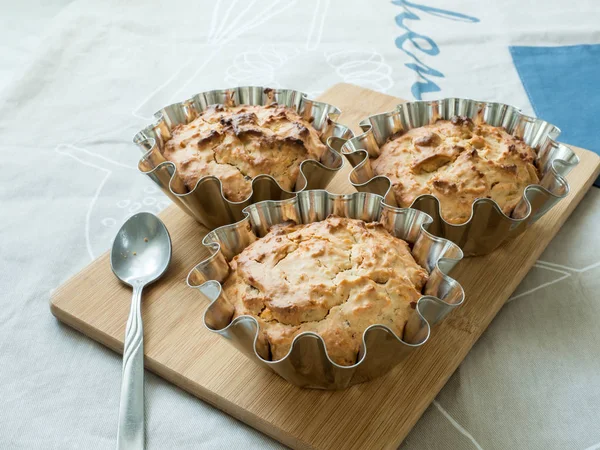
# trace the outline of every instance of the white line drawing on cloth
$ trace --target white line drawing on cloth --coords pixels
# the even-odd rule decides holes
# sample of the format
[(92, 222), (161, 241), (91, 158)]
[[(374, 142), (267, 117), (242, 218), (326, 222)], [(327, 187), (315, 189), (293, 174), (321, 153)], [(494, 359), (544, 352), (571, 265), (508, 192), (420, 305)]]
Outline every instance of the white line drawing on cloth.
[(379, 91), (384, 92), (388, 91), (394, 84), (392, 77), (392, 68), (385, 61), (383, 56), (379, 53), (373, 50), (369, 51), (365, 50), (345, 50), (332, 53), (325, 53), (326, 61), (331, 67), (335, 69), (337, 75), (346, 82)]
[(227, 85), (259, 85), (268, 86), (274, 88), (281, 88), (280, 84), (276, 79), (276, 74), (288, 61), (299, 53), (298, 49), (286, 46), (282, 47), (271, 45), (262, 45), (258, 49), (244, 52), (236, 55), (231, 66), (226, 69), (225, 78)]
[[(272, 18), (295, 5), (298, 0), (275, 0), (261, 1), (253, 0), (249, 1), (237, 0), (228, 1), (218, 0), (214, 6), (207, 42), (203, 47), (210, 49), (208, 55), (202, 55), (201, 59), (194, 57), (190, 58), (172, 75), (147, 96), (132, 111), (133, 116), (147, 121), (152, 120), (154, 112), (160, 107), (182, 99), (178, 97), (185, 95), (185, 90), (205, 69), (208, 65), (221, 50), (223, 46), (238, 38), (246, 32), (263, 24)], [(194, 67), (199, 62), (198, 66)]]
[(433, 400), (433, 404), (459, 432), (469, 439), (478, 450), (483, 450), (479, 444), (470, 433), (455, 420), (440, 404), (437, 400)]
[[(542, 289), (571, 277), (575, 273), (584, 273), (595, 268), (600, 266), (600, 261), (589, 265), (583, 268), (579, 269), (566, 266), (541, 260), (538, 260), (533, 267), (551, 271), (560, 274), (561, 276), (549, 282), (544, 283), (540, 285), (512, 297), (507, 300), (507, 303)], [(440, 412), (451, 422), (453, 426), (473, 443), (477, 449), (482, 450), (481, 446), (477, 442), (459, 423), (454, 420), (450, 414), (441, 406), (437, 400), (434, 400), (433, 403)], [(586, 450), (600, 450), (600, 442), (585, 449)]]
[(93, 167), (104, 172), (105, 174), (103, 178), (97, 187), (91, 200), (86, 214), (85, 223), (85, 235), (86, 247), (91, 260), (95, 260), (90, 238), (90, 223), (91, 213), (96, 203), (102, 189), (112, 173), (110, 170), (104, 168), (85, 161), (79, 158), (67, 150), (71, 146), (60, 144), (54, 149), (58, 153), (72, 158), (78, 161), (82, 164), (91, 167)]
[[(276, 88), (283, 87), (276, 76), (288, 61), (300, 54), (315, 50), (320, 45), (323, 33), (326, 16), (331, 0), (316, 0), (304, 50), (288, 46), (282, 46), (270, 44), (261, 46), (257, 49), (250, 50), (236, 55), (231, 66), (226, 69), (225, 80), (228, 85), (261, 85)], [(309, 92), (309, 97), (314, 98), (316, 92)]]
[[(217, 0), (213, 13), (211, 27), (211, 32), (208, 37), (209, 44), (226, 44), (236, 39), (244, 33), (262, 24), (296, 4), (298, 0), (274, 0), (262, 1), (252, 0), (248, 2), (243, 0), (235, 0), (229, 1)], [(228, 3), (229, 7), (223, 16), (219, 15), (222, 3)], [(215, 25), (218, 21), (219, 27), (215, 30)], [(241, 19), (243, 21), (240, 26)]]
[[(231, 2), (218, 0), (213, 11), (210, 29), (207, 40), (211, 48), (209, 54), (201, 59), (200, 64), (192, 70), (192, 66), (196, 64), (197, 58), (190, 58), (170, 77), (153, 91), (136, 107), (132, 111), (133, 116), (147, 122), (153, 119), (154, 110), (148, 114), (143, 110), (148, 106), (152, 106), (156, 98), (169, 98), (171, 102), (203, 71), (224, 45), (296, 4), (298, 0), (272, 0), (259, 2), (255, 0), (248, 2), (235, 0)], [(87, 252), (92, 260), (96, 258), (91, 239), (91, 226), (92, 214), (100, 196), (102, 190), (111, 176), (115, 176), (114, 171), (120, 169), (132, 170), (138, 172), (136, 168), (97, 153), (92, 152), (78, 144), (106, 135), (113, 135), (134, 125), (130, 123), (127, 127), (117, 130), (113, 129), (90, 135), (72, 143), (61, 143), (54, 149), (59, 154), (70, 157), (84, 165), (102, 171), (104, 175), (93, 194), (86, 212), (85, 223), (85, 236)], [(153, 187), (148, 187), (143, 190), (144, 197), (140, 200), (122, 199), (116, 203), (117, 211), (130, 215), (143, 209), (158, 212), (170, 204), (168, 197), (149, 195), (159, 191)], [(118, 225), (118, 220), (113, 217), (105, 217), (99, 220), (104, 227), (112, 227)]]
[[(216, 54), (220, 51), (221, 47), (217, 46), (208, 55), (202, 58), (202, 64), (196, 68), (194, 74), (190, 77), (188, 71), (195, 60), (192, 58), (188, 59), (176, 72), (143, 99), (140, 104), (132, 110), (132, 115), (137, 118), (142, 119), (146, 122), (153, 120), (154, 114), (159, 107), (171, 103), (178, 93), (189, 84), (190, 80), (203, 70), (209, 64)], [(180, 87), (173, 93), (167, 95), (167, 92), (171, 91), (178, 86)], [(160, 104), (162, 98), (166, 99)], [(182, 81), (187, 77), (187, 81)], [(156, 104), (161, 106), (151, 106)], [(147, 107), (153, 108), (148, 110)]]
[(584, 267), (580, 269), (549, 262), (541, 261), (537, 261), (537, 263), (540, 263), (549, 266), (578, 273), (583, 273), (600, 266), (600, 261), (597, 262)]
[(317, 4), (314, 11), (306, 43), (306, 50), (311, 51), (317, 49), (320, 44), (322, 37), (326, 15), (329, 8), (330, 0), (317, 0)]
[(82, 138), (78, 139), (74, 141), (69, 144), (64, 143), (62, 144), (69, 145), (76, 145), (84, 143), (90, 140), (97, 140), (100, 138), (104, 138), (108, 141), (112, 137), (114, 142), (122, 142), (122, 138), (115, 137), (128, 130), (132, 130), (136, 129), (135, 124), (129, 123), (125, 125), (117, 128), (111, 127), (97, 132), (92, 134), (89, 134)]
[[(91, 234), (91, 222), (92, 214), (103, 188), (115, 170), (137, 171), (137, 168), (128, 165), (99, 154), (92, 152), (85, 148), (71, 144), (60, 144), (54, 149), (57, 153), (71, 158), (86, 166), (96, 169), (105, 174), (96, 188), (87, 209), (85, 219), (85, 235), (86, 249), (92, 261), (96, 258), (92, 243)], [(155, 186), (148, 186), (143, 189), (143, 197), (141, 201), (128, 199), (118, 201), (116, 205), (123, 217), (119, 218), (121, 222), (131, 215), (141, 210), (157, 213), (170, 204), (170, 200), (161, 194)], [(120, 224), (117, 219), (110, 217), (104, 217), (99, 222), (105, 227), (112, 227)], [(129, 173), (126, 177), (132, 177)]]
[(507, 302), (507, 303), (544, 288), (564, 280), (570, 277), (574, 274), (584, 273), (595, 268), (600, 267), (600, 261), (581, 268), (575, 268), (546, 261), (538, 260), (533, 267), (555, 272), (563, 275), (562, 276), (554, 280), (542, 284), (536, 287), (511, 297)]
[(560, 270), (542, 265), (538, 261), (533, 267), (542, 269), (558, 273), (562, 275), (562, 276), (551, 281), (542, 284), (526, 291), (513, 296), (508, 299), (506, 303), (512, 302), (517, 299), (559, 282), (571, 276), (571, 274), (563, 270)]

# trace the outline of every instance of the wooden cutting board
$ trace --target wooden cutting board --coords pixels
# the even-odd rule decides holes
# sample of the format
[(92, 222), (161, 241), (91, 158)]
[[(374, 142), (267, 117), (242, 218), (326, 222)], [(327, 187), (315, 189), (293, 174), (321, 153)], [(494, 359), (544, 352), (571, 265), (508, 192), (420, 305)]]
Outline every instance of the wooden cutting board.
[[(173, 238), (173, 256), (171, 265), (165, 277), (144, 292), (143, 315), (145, 334), (145, 364), (148, 369), (201, 399), (293, 448), (344, 449), (377, 448), (396, 448), (412, 428), (579, 202), (599, 173), (600, 158), (592, 152), (574, 148), (582, 161), (568, 177), (572, 192), (528, 231), (490, 255), (461, 261), (453, 275), (465, 287), (466, 303), (453, 312), (434, 332), (432, 339), (395, 370), (382, 378), (338, 392), (300, 389), (289, 384), (277, 376), (257, 366), (240, 354), (223, 339), (204, 329), (201, 316), (206, 306), (195, 290), (188, 288), (185, 282), (188, 271), (206, 255), (200, 241), (207, 231), (173, 205), (160, 214)], [(54, 292), (51, 302), (51, 312), (60, 320), (117, 352), (122, 352), (125, 327), (132, 291), (119, 283), (110, 270), (108, 254), (104, 254)], [(346, 84), (338, 84), (319, 97), (344, 111), (340, 121), (359, 131), (358, 122), (367, 115), (391, 110), (401, 99)], [(329, 191), (346, 193), (354, 191), (346, 179), (350, 168), (348, 163), (330, 185)]]

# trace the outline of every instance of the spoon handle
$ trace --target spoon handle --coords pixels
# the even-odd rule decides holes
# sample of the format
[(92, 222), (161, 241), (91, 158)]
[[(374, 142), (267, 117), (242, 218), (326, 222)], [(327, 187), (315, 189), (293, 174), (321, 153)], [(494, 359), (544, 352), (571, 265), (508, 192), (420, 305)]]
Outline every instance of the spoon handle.
[(144, 285), (138, 282), (133, 284), (133, 293), (130, 312), (126, 327), (123, 357), (122, 379), (117, 440), (117, 449), (144, 449), (144, 362), (143, 329), (141, 311), (141, 296)]

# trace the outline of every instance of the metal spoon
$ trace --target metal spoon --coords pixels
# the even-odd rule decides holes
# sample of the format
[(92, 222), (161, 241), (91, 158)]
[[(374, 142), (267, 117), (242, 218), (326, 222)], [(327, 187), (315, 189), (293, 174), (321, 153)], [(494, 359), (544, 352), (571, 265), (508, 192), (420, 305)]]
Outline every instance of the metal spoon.
[(143, 331), (141, 311), (141, 296), (143, 288), (156, 280), (166, 271), (171, 259), (171, 241), (167, 229), (161, 220), (151, 213), (142, 212), (134, 215), (124, 223), (114, 240), (110, 258), (112, 271), (120, 280), (133, 288), (131, 307), (126, 327), (124, 347), (121, 391), (117, 443), (117, 449), (144, 449), (144, 390)]

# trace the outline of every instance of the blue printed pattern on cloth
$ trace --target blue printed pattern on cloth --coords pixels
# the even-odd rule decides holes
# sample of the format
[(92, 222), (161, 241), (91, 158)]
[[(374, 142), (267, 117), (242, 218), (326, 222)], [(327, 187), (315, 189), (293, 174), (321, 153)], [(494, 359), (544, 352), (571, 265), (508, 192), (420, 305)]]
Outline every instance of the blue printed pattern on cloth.
[[(560, 141), (588, 149), (600, 155), (600, 44), (596, 45), (584, 45), (545, 47), (513, 46), (509, 47), (514, 63), (536, 115), (541, 118), (561, 128)], [(595, 185), (600, 187), (600, 177), (596, 180)]]
[(450, 20), (471, 23), (479, 22), (478, 18), (464, 14), (411, 2), (407, 0), (392, 0), (392, 4), (402, 7), (404, 11), (395, 17), (396, 24), (405, 32), (395, 39), (395, 45), (412, 60), (404, 65), (417, 74), (417, 81), (411, 86), (411, 92), (415, 99), (422, 100), (423, 93), (440, 92), (440, 87), (430, 78), (434, 77), (445, 78), (444, 73), (426, 64), (415, 54), (417, 50), (426, 55), (435, 56), (440, 53), (439, 46), (431, 37), (418, 33), (410, 29), (410, 21), (418, 21), (422, 18), (416, 13), (426, 14)]

